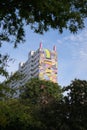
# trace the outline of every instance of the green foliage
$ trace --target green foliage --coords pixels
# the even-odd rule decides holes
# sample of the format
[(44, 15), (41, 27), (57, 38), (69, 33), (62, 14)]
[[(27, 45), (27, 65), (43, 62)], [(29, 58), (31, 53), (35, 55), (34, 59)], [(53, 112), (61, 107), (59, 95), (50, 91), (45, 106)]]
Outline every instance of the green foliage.
[(1, 130), (12, 130), (10, 129), (15, 130), (23, 130), (30, 129), (33, 125), (32, 126), (34, 119), (32, 115), (31, 116), (32, 111), (30, 107), (29, 106), (25, 106), (21, 104), (18, 100), (14, 99), (13, 100), (9, 100), (6, 102), (0, 102), (0, 118), (1, 116), (0, 121), (0, 126)]
[(8, 84), (12, 82), (16, 82), (23, 78), (23, 74), (22, 74), (19, 72), (15, 72), (14, 74), (10, 75), (6, 81), (5, 80), (5, 84)]
[(17, 98), (17, 88), (12, 87), (11, 84), (12, 83), (16, 82), (22, 78), (20, 77), (24, 76), (20, 74), (21, 73), (15, 72), (14, 75), (13, 75), (9, 77), (5, 80), (3, 81), (5, 82), (0, 83), (0, 100), (7, 100), (14, 97), (15, 95)]
[(70, 130), (76, 129), (77, 130), (86, 130), (87, 128), (87, 123), (86, 125), (87, 119), (87, 81), (83, 80), (79, 80), (75, 79), (70, 85), (65, 88), (64, 88), (67, 93), (68, 91), (67, 95), (64, 100), (65, 101), (64, 105), (65, 103), (65, 107), (64, 109), (68, 110), (64, 113), (67, 115), (67, 119), (66, 119), (68, 123), (68, 125), (70, 128)]
[(9, 56), (7, 55), (1, 55), (0, 53), (0, 75), (7, 77), (8, 75), (7, 71), (6, 70), (7, 65), (8, 67), (7, 62), (8, 60), (9, 62)]
[(0, 86), (0, 100), (5, 101), (3, 100), (8, 100), (8, 99), (13, 97), (13, 95), (15, 92), (16, 91), (12, 88), (11, 88), (7, 85), (3, 83), (1, 83)]
[(21, 90), (20, 98), (25, 99), (23, 100), (27, 100), (32, 103), (40, 103), (45, 104), (52, 101), (53, 99), (60, 100), (62, 97), (62, 91), (60, 86), (56, 83), (55, 83), (48, 81), (36, 79), (31, 79), (30, 81), (23, 86), (22, 85), (20, 92)]
[(61, 130), (87, 130), (87, 122), (86, 124), (87, 120), (87, 81), (83, 80), (74, 80), (70, 85), (62, 89), (66, 90), (63, 92), (68, 92), (67, 95), (62, 98), (62, 100), (58, 101), (53, 100), (53, 102), (51, 102), (44, 106), (45, 107), (41, 106), (41, 107), (38, 114), (38, 119), (39, 117), (38, 121), (39, 119), (44, 125), (45, 126), (44, 129), (49, 130), (47, 129), (58, 130), (56, 129)]
[(49, 30), (50, 27), (54, 29), (58, 29), (62, 34), (64, 28), (69, 30), (74, 33), (78, 31), (78, 29), (82, 29), (84, 26), (84, 18), (86, 18), (87, 16), (87, 0), (82, 0), (84, 1), (78, 0), (79, 1), (75, 0), (60, 0), (62, 1), (54, 0), (43, 0), (45, 1), (39, 0), (23, 0), (19, 1), (15, 0), (1, 0), (0, 3), (0, 27), (1, 31), (0, 36), (1, 45), (3, 41), (8, 41), (6, 42), (13, 41), (14, 43), (14, 47), (16, 47), (20, 42), (24, 40), (25, 33), (24, 30), (24, 26), (26, 25), (30, 25), (31, 29), (32, 29), (37, 33), (41, 33), (41, 34), (45, 31)]
[[(12, 87), (12, 84), (18, 82), (20, 79), (23, 78), (23, 74), (20, 74), (19, 72), (15, 72), (14, 74), (10, 76), (6, 80), (5, 79), (3, 83), (0, 84), (1, 86), (0, 86), (2, 89), (1, 93), (5, 94), (6, 98), (13, 98), (13, 97), (18, 97), (18, 91), (19, 91), (17, 87)], [(4, 88), (6, 88), (4, 89)], [(7, 90), (5, 91), (5, 90)], [(3, 91), (4, 90), (4, 91)], [(6, 94), (7, 93), (7, 94)]]
[(83, 80), (79, 80), (75, 79), (70, 85), (65, 88), (66, 91), (69, 91), (68, 96), (69, 102), (73, 104), (74, 104), (74, 103), (78, 105), (79, 104), (83, 104), (87, 103), (87, 81)]
[[(12, 98), (14, 99), (11, 98), (7, 100), (1, 100), (0, 103), (0, 130), (87, 130), (87, 85), (87, 81), (83, 80), (79, 80), (75, 79), (70, 85), (64, 88), (63, 89), (64, 92), (67, 92), (67, 95), (63, 96), (62, 95), (61, 87), (54, 83), (46, 81), (41, 81), (38, 79), (32, 79), (32, 80), (28, 82), (24, 87), (23, 85), (20, 92), (20, 97), (16, 99)], [(43, 102), (43, 95), (46, 102)]]

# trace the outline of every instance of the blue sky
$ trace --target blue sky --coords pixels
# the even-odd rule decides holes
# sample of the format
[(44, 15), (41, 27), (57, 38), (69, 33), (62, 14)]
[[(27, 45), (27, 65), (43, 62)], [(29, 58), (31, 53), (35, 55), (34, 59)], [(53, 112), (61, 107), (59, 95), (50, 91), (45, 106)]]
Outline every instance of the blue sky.
[[(29, 51), (32, 50), (37, 50), (39, 47), (40, 42), (42, 42), (43, 46), (43, 48), (47, 48), (51, 50), (52, 49), (54, 45), (56, 45), (58, 56), (58, 83), (63, 86), (69, 85), (71, 81), (75, 79), (76, 78), (87, 80), (87, 27), (84, 29), (80, 31), (76, 34), (72, 34), (69, 32), (65, 30), (62, 35), (57, 31), (59, 30), (55, 30), (49, 29), (51, 30), (47, 32), (42, 35), (34, 33), (33, 31), (29, 29), (29, 26), (25, 28), (26, 32), (25, 43), (18, 45), (18, 46), (15, 50), (10, 42), (9, 44), (5, 43), (4, 44), (0, 50), (0, 52), (5, 53), (3, 54), (7, 53), (11, 56), (10, 57), (14, 59), (14, 62), (10, 62), (9, 65), (8, 69), (9, 73), (12, 72), (16, 71), (18, 68), (18, 66), (19, 62), (24, 61), (24, 62), (27, 60)], [(0, 77), (0, 81), (2, 81), (2, 79), (4, 78)]]

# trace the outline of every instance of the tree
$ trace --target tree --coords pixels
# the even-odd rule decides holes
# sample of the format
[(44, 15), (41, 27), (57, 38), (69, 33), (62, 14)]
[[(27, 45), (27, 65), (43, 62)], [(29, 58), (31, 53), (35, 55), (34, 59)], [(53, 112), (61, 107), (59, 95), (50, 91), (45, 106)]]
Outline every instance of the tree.
[(8, 96), (10, 93), (10, 88), (2, 84), (0, 84), (0, 100), (3, 100), (8, 99), (9, 96)]
[[(12, 87), (12, 84), (18, 82), (22, 77), (23, 79), (23, 74), (18, 73), (20, 72), (16, 72), (12, 75), (10, 75), (9, 77), (7, 72), (5, 72), (7, 75), (7, 79), (5, 80), (1, 83), (0, 84), (0, 100), (9, 100), (7, 99), (18, 97), (18, 88), (16, 87)], [(3, 64), (4, 64), (4, 63), (3, 62)]]
[(83, 80), (79, 80), (75, 79), (70, 85), (64, 88), (63, 87), (64, 92), (67, 92), (67, 95), (66, 95), (62, 98), (63, 99), (57, 102), (55, 102), (55, 100), (47, 105), (46, 107), (45, 105), (44, 109), (41, 109), (40, 113), (37, 115), (39, 115), (39, 119), (43, 122), (44, 125), (45, 123), (45, 128), (48, 130), (48, 129), (53, 130), (57, 130), (55, 129), (62, 130), (87, 130), (87, 122), (86, 124), (87, 120), (87, 81)]
[[(1, 120), (0, 121), (0, 126), (1, 130), (5, 130), (9, 129), (17, 130), (21, 129), (26, 130), (30, 129), (37, 130), (45, 130), (46, 126), (45, 122), (44, 122), (39, 118), (42, 116), (40, 112), (41, 112), (42, 108), (45, 109), (48, 105), (49, 104), (53, 104), (51, 103), (55, 101), (59, 101), (62, 97), (62, 92), (60, 86), (59, 86), (55, 83), (54, 83), (47, 81), (42, 81), (38, 79), (31, 79), (31, 81), (30, 81), (23, 86), (22, 87), (20, 93), (20, 97), (16, 99), (10, 99), (6, 101), (6, 99), (4, 102), (0, 102), (0, 116), (2, 116)], [(39, 117), (38, 119), (38, 115), (40, 115)], [(4, 106), (4, 110), (3, 108)]]
[(65, 123), (69, 128), (71, 130), (75, 129), (78, 130), (86, 130), (87, 128), (87, 123), (86, 125), (87, 119), (87, 81), (83, 80), (79, 80), (75, 79), (70, 85), (64, 88), (67, 93), (67, 96), (64, 97), (64, 103), (63, 112), (65, 108), (66, 111), (64, 112), (65, 122), (67, 123)]
[(6, 70), (7, 64), (7, 60), (8, 62), (9, 56), (7, 55), (1, 55), (0, 53), (0, 75), (7, 77), (8, 76), (8, 72)]
[(78, 78), (78, 80), (76, 79), (73, 81), (72, 82), (69, 86), (67, 86), (65, 90), (68, 91), (69, 91), (68, 94), (68, 98), (70, 102), (70, 103), (75, 104), (73, 103), (80, 104), (86, 104), (87, 102), (87, 81), (83, 80), (79, 80)]
[(10, 57), (8, 54), (3, 54), (5, 55), (0, 54), (0, 76), (4, 76), (4, 77), (8, 78), (9, 75), (6, 68), (9, 66), (8, 63), (14, 60), (11, 58)]
[(39, 119), (43, 122), (44, 125), (45, 123), (45, 127), (46, 129), (57, 130), (55, 129), (64, 130), (87, 130), (87, 122), (86, 124), (87, 120), (87, 81), (83, 80), (75, 79), (70, 85), (64, 88), (63, 87), (64, 92), (67, 92), (67, 95), (66, 95), (62, 98), (63, 99), (57, 102), (55, 102), (55, 100), (47, 105), (44, 109), (41, 109), (40, 113), (37, 115), (39, 115)]
[[(47, 81), (41, 81), (38, 79), (32, 79), (32, 80), (28, 82), (24, 87), (23, 85), (20, 92), (20, 97), (16, 99), (12, 99), (1, 101), (0, 102), (0, 129), (3, 130), (11, 130), (9, 129), (18, 130), (26, 130), (30, 129), (35, 130), (79, 130), (87, 130), (87, 123), (86, 125), (87, 119), (87, 81), (83, 80), (79, 80), (75, 79), (69, 86), (67, 86), (62, 90), (68, 94), (64, 96), (63, 97), (61, 91), (62, 93), (61, 87), (54, 83)], [(43, 95), (45, 100), (42, 100), (43, 98), (42, 99)]]
[(82, 0), (84, 1), (78, 0), (79, 1), (75, 0), (60, 0), (62, 1), (54, 0), (46, 0), (44, 1), (40, 0), (34, 1), (36, 0), (23, 0), (19, 1), (15, 0), (1, 0), (0, 3), (0, 31), (1, 29), (0, 38), (0, 43), (1, 45), (3, 41), (10, 42), (8, 41), (13, 41), (14, 43), (15, 48), (18, 42), (19, 43), (24, 40), (24, 34), (25, 36), (24, 30), (24, 26), (26, 25), (30, 25), (31, 29), (32, 29), (37, 33), (42, 33), (45, 31), (49, 30), (50, 27), (54, 29), (58, 29), (60, 31), (58, 32), (63, 32), (63, 29), (69, 29), (71, 33), (72, 32), (74, 33), (78, 31), (78, 29), (82, 29), (84, 26), (84, 18), (86, 18), (87, 16), (87, 0)]
[(63, 96), (62, 94), (62, 90), (60, 86), (56, 83), (55, 83), (48, 81), (36, 79), (31, 79), (30, 81), (23, 86), (21, 88), (20, 95), (19, 99), (20, 98), (21, 103), (26, 105), (30, 105), (32, 110), (33, 110), (33, 115), (36, 123), (34, 123), (39, 125), (35, 125), (35, 127), (33, 129), (45, 130), (46, 128), (46, 130), (52, 127), (56, 128), (56, 126), (58, 119), (56, 122), (55, 114), (56, 116), (56, 112), (55, 109), (56, 111), (55, 105), (56, 107), (56, 103), (60, 102), (60, 99), (61, 101)]
[(16, 92), (15, 88), (11, 88), (9, 85), (4, 82), (2, 83), (0, 83), (0, 101), (6, 101), (11, 98), (13, 98), (16, 93)]
[(59, 100), (62, 98), (62, 91), (60, 86), (56, 83), (50, 82), (51, 81), (40, 80), (36, 78), (37, 79), (32, 79), (23, 86), (21, 87), (20, 92), (20, 97), (23, 101), (24, 98), (24, 102), (28, 100), (30, 103), (35, 104), (39, 104), (37, 103), (42, 104), (48, 104), (48, 103), (53, 101), (54, 99)]
[(36, 122), (38, 123), (34, 118), (32, 112), (32, 108), (31, 110), (30, 106), (26, 106), (20, 103), (18, 99), (11, 99), (6, 102), (4, 102), (0, 101), (0, 130), (26, 130), (31, 129), (36, 126), (37, 126)]
[[(57, 124), (58, 124), (58, 120), (56, 120), (56, 113), (58, 109), (57, 107), (57, 103), (59, 103), (63, 96), (62, 94), (62, 90), (60, 86), (56, 83), (55, 83), (48, 81), (36, 79), (31, 79), (30, 81), (23, 86), (21, 87), (20, 98), (20, 102), (21, 100), (22, 104), (29, 105), (29, 103), (33, 111), (34, 119), (36, 120), (35, 123), (37, 120), (38, 125), (38, 129), (43, 130), (47, 130), (52, 128), (56, 128)], [(58, 115), (57, 119), (59, 117)], [(33, 128), (36, 129), (36, 127)]]

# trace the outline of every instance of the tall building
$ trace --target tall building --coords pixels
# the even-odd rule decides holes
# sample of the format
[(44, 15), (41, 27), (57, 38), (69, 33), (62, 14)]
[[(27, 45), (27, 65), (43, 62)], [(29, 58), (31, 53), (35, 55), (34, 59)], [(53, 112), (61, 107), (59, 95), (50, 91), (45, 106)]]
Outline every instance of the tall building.
[(19, 67), (18, 72), (19, 72), (23, 75), (22, 78), (21, 80), (20, 78), (20, 80), (16, 82), (12, 82), (11, 85), (11, 86), (15, 87), (20, 86), (25, 84), (29, 79), (37, 77), (42, 80), (49, 80), (54, 82), (55, 84), (57, 81), (57, 73), (58, 69), (57, 64), (57, 55), (56, 48), (54, 45), (53, 50), (44, 49), (42, 46), (42, 43), (40, 43), (40, 46), (38, 50), (34, 51), (30, 51), (28, 56), (28, 60), (24, 63), (23, 62), (19, 63)]

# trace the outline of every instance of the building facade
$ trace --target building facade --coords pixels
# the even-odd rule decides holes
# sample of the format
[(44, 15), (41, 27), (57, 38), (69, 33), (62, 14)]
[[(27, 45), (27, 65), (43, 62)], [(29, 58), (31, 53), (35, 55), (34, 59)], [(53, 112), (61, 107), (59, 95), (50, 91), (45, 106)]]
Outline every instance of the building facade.
[(56, 48), (54, 45), (53, 50), (44, 49), (42, 46), (42, 43), (40, 43), (40, 46), (38, 50), (34, 51), (30, 51), (28, 55), (28, 59), (24, 64), (23, 62), (19, 63), (19, 67), (18, 72), (23, 75), (21, 79), (19, 81), (15, 82), (12, 83), (11, 86), (15, 87), (24, 85), (29, 79), (38, 77), (39, 79), (44, 80), (49, 80), (55, 83), (57, 82), (57, 74), (58, 70), (57, 63), (57, 55)]

